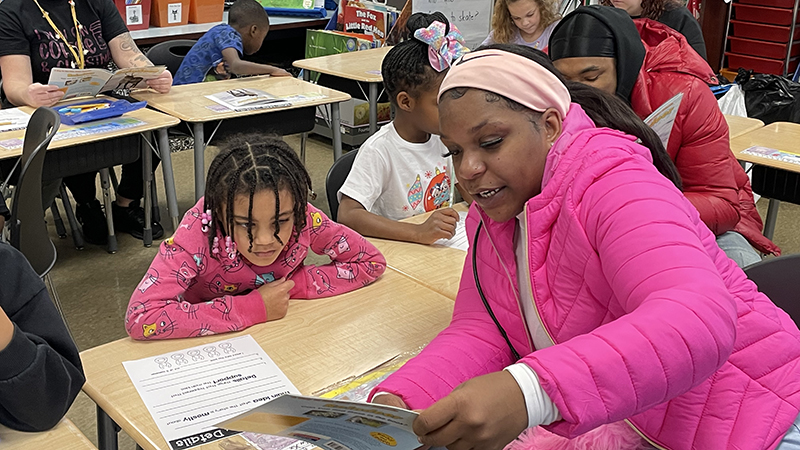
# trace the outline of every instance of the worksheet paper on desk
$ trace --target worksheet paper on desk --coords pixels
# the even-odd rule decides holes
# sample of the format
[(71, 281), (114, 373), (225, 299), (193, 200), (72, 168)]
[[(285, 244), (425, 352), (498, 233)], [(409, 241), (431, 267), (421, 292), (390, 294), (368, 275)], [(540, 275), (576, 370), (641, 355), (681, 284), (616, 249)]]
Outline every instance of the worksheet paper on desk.
[(8, 108), (10, 109), (0, 110), (0, 132), (4, 132), (26, 128), (31, 116), (15, 108)]
[(300, 394), (297, 389), (250, 335), (239, 337), (134, 361), (123, 362), (124, 367), (162, 434), (173, 450), (184, 449), (221, 439), (239, 433), (218, 428), (214, 425), (287, 393)]
[(450, 247), (465, 251), (468, 251), (469, 243), (466, 231), (465, 222), (468, 212), (459, 212), (459, 221), (457, 224), (456, 231), (453, 237), (449, 239), (440, 239), (433, 244)]

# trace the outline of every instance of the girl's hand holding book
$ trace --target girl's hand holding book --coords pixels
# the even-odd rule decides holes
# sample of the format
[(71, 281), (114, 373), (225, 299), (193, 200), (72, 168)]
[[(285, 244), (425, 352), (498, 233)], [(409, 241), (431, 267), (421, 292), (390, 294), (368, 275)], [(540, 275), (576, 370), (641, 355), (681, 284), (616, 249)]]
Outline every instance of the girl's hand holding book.
[(283, 318), (286, 314), (288, 309), (289, 293), (295, 284), (294, 281), (282, 278), (270, 283), (267, 283), (258, 288), (258, 291), (261, 295), (265, 305), (267, 316), (267, 321), (277, 320)]

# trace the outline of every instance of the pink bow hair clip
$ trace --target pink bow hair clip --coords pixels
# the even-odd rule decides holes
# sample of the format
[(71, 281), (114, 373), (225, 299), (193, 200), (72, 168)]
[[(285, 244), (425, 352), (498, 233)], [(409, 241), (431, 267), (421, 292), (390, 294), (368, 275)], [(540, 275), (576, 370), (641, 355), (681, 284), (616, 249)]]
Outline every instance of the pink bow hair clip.
[(431, 25), (424, 29), (419, 29), (414, 32), (414, 37), (419, 40), (429, 45), (428, 55), (430, 64), (435, 71), (441, 72), (450, 67), (451, 63), (469, 50), (466, 45), (463, 37), (455, 25), (450, 24), (450, 31), (445, 35), (446, 25), (439, 21), (434, 21)]

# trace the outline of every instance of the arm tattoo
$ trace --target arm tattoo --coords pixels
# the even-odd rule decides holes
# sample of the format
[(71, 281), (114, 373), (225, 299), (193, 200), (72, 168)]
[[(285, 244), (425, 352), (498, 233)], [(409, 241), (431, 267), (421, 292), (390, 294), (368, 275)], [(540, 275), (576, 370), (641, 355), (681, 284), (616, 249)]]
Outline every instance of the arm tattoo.
[(122, 60), (119, 65), (122, 67), (122, 63), (126, 67), (134, 67), (153, 66), (153, 63), (141, 52), (128, 31), (117, 36), (114, 40), (119, 39), (119, 47), (122, 53), (120, 56)]

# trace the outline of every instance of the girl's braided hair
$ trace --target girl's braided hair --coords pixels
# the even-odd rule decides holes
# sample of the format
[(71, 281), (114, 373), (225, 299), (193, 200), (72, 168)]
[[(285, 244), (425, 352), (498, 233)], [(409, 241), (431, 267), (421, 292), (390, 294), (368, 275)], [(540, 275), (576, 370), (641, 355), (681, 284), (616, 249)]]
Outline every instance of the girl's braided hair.
[(210, 211), (214, 219), (209, 226), (209, 246), (213, 247), (213, 241), (219, 231), (224, 236), (232, 234), (234, 223), (234, 203), (238, 196), (245, 195), (249, 197), (247, 230), (251, 252), (253, 243), (252, 224), (253, 199), (256, 192), (271, 190), (275, 196), (274, 237), (284, 245), (279, 236), (280, 230), (279, 216), (281, 209), (279, 191), (286, 190), (290, 193), (293, 201), (294, 228), (293, 237), (297, 235), (306, 225), (307, 198), (311, 189), (311, 179), (306, 169), (290, 146), (279, 138), (257, 134), (242, 134), (229, 139), (223, 146), (223, 150), (217, 155), (210, 166), (207, 178), (203, 211)]

